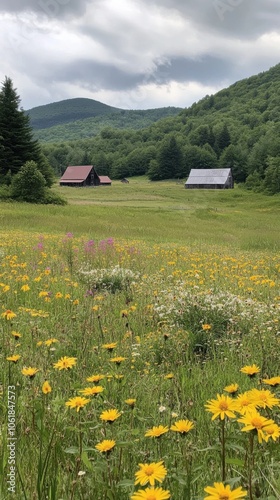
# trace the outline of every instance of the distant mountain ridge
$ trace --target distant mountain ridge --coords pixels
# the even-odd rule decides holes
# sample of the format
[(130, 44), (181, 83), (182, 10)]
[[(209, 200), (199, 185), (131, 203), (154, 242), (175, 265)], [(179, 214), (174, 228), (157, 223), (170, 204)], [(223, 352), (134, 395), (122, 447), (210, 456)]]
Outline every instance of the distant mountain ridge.
[(120, 109), (113, 107), (92, 99), (86, 98), (72, 98), (36, 107), (26, 111), (30, 118), (31, 124), (34, 129), (42, 129), (75, 121), (87, 118), (94, 117), (120, 111)]
[(66, 141), (86, 138), (95, 136), (105, 128), (110, 127), (118, 129), (129, 129), (136, 130), (147, 127), (160, 119), (175, 116), (183, 109), (176, 107), (167, 107), (144, 110), (126, 110), (110, 106), (95, 100), (86, 98), (73, 98), (36, 107), (26, 111), (30, 118), (31, 125), (34, 130), (34, 137), (43, 142), (49, 142)]

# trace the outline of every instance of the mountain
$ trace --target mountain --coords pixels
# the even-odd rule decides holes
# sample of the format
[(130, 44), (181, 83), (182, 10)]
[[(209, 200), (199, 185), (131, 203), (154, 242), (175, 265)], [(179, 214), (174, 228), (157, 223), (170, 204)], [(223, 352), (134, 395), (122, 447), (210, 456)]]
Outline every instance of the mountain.
[(95, 100), (83, 98), (75, 98), (49, 104), (33, 108), (26, 112), (30, 118), (31, 125), (34, 131), (34, 137), (43, 142), (51, 142), (66, 141), (96, 136), (100, 132), (106, 127), (111, 127), (119, 129), (132, 129), (137, 130), (148, 126), (162, 118), (170, 116), (174, 116), (180, 112), (183, 108), (169, 107), (145, 110), (125, 110), (112, 107)]
[(86, 98), (74, 98), (51, 103), (46, 105), (36, 107), (26, 111), (30, 118), (31, 126), (35, 129), (43, 129), (58, 125), (60, 125), (78, 120), (81, 120), (86, 118), (109, 114), (115, 111), (119, 111), (119, 109), (107, 105), (95, 100)]

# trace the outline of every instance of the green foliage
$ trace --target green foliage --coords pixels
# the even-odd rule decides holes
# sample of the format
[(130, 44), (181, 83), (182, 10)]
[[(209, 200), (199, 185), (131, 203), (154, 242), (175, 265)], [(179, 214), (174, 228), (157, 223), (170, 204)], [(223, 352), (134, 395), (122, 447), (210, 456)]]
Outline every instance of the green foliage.
[(278, 157), (269, 157), (267, 162), (268, 166), (266, 170), (265, 169), (265, 174), (264, 178), (263, 185), (264, 190), (268, 192), (269, 194), (273, 194), (280, 193), (280, 156)]
[(32, 129), (29, 122), (29, 118), (22, 109), (19, 109), (20, 103), (20, 98), (14, 89), (12, 80), (6, 76), (0, 92), (0, 176), (5, 183), (11, 183), (11, 177), (18, 173), (23, 164), (34, 160), (45, 179), (48, 186), (50, 187), (54, 180), (54, 176), (53, 171), (46, 158), (42, 153), (38, 140), (34, 140)]
[(12, 197), (21, 201), (27, 201), (31, 203), (40, 203), (44, 199), (46, 182), (43, 176), (39, 170), (38, 171), (37, 165), (34, 161), (30, 161), (25, 163), (19, 171), (13, 178), (11, 186), (11, 191)]

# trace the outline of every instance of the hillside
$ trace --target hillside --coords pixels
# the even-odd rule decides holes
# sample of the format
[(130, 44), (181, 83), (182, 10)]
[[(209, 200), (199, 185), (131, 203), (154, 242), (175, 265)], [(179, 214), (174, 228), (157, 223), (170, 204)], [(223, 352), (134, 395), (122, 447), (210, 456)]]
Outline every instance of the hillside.
[(115, 108), (94, 100), (85, 98), (74, 98), (52, 103), (45, 105), (36, 107), (26, 111), (30, 118), (31, 126), (35, 129), (43, 129), (58, 125), (60, 125), (78, 120), (81, 120), (86, 118), (109, 114), (115, 111), (119, 111), (118, 108)]
[[(37, 126), (42, 122), (45, 126), (34, 129), (34, 137), (42, 142), (59, 142), (68, 141), (97, 136), (105, 127), (110, 127), (118, 129), (129, 129), (136, 130), (147, 127), (162, 118), (177, 115), (183, 108), (169, 107), (145, 110), (123, 110), (115, 108), (113, 112), (107, 109), (106, 105), (99, 104), (101, 105), (99, 109), (99, 114), (88, 118), (69, 120), (70, 116), (70, 110), (66, 118), (66, 115), (57, 115), (54, 120), (67, 119), (69, 121), (59, 125), (47, 127), (47, 123), (51, 123), (52, 118), (47, 119), (45, 118), (36, 120)], [(105, 112), (101, 113), (104, 105)]]
[(148, 127), (137, 131), (133, 130), (122, 131), (106, 127), (96, 138), (78, 140), (71, 142), (44, 146), (44, 151), (59, 176), (67, 164), (81, 164), (85, 158), (97, 166), (99, 174), (103, 173), (113, 178), (147, 174), (151, 180), (161, 180), (167, 178), (186, 178), (191, 168), (208, 168), (231, 167), (236, 182), (246, 182), (248, 187), (263, 187), (266, 174), (273, 178), (276, 188), (280, 189), (280, 111), (280, 63), (270, 70), (240, 81), (213, 95), (207, 96), (190, 107), (183, 110), (176, 116), (162, 119)]

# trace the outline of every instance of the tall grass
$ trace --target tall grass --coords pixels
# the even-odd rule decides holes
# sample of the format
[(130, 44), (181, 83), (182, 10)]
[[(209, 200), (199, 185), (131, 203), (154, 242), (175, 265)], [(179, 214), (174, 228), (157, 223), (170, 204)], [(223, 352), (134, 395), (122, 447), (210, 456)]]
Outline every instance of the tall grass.
[[(249, 193), (233, 192), (188, 194), (184, 189), (176, 198), (179, 186), (162, 183), (158, 188), (162, 200), (161, 208), (122, 207), (117, 201), (119, 194), (111, 192), (117, 206), (114, 210), (106, 203), (107, 190), (72, 190), (70, 195), (77, 198), (96, 194), (105, 204), (71, 204), (66, 207), (34, 207), (27, 205), (1, 205), (0, 273), (1, 401), (0, 498), (33, 499), (125, 500), (141, 488), (133, 483), (140, 464), (163, 461), (168, 473), (160, 487), (169, 491), (173, 500), (202, 500), (205, 496), (204, 487), (225, 480), (233, 489), (240, 486), (248, 492), (247, 498), (280, 499), (279, 408), (279, 385), (269, 385), (264, 381), (279, 374), (279, 317), (280, 305), (279, 282), (280, 259), (272, 244), (277, 226), (277, 214), (260, 210), (278, 210), (273, 199), (259, 198), (258, 202)], [(254, 405), (262, 417), (272, 419), (276, 425), (273, 436), (258, 442), (257, 431), (243, 432), (238, 410), (233, 418), (211, 420), (212, 415), (204, 406), (233, 383), (240, 387), (233, 399), (250, 390), (267, 391), (268, 405), (255, 401)], [(9, 470), (9, 417), (7, 401), (9, 385), (16, 388), (16, 491), (14, 495), (8, 491), (7, 475)], [(169, 429), (181, 419), (193, 422), (194, 428), (183, 435)], [(267, 244), (258, 249), (260, 213), (266, 221)], [(111, 409), (121, 413), (111, 424), (100, 419), (102, 412)], [(65, 404), (78, 396), (89, 399), (79, 411)], [(95, 447), (105, 439), (116, 441), (111, 452), (101, 452)], [(147, 431), (161, 425), (169, 430), (160, 437), (145, 437)], [(239, 371), (243, 366), (258, 366), (257, 374), (251, 377)], [(73, 359), (71, 367), (59, 370), (57, 364), (64, 357)], [(80, 390), (102, 387), (97, 395), (85, 396)], [(39, 369), (34, 375), (23, 375), (24, 366)], [(148, 195), (152, 188), (148, 183), (141, 188)], [(43, 384), (47, 380), (52, 390), (43, 392)], [(100, 375), (97, 384), (87, 378)], [(175, 208), (167, 207), (172, 196)], [(229, 206), (238, 199), (234, 212)], [(136, 180), (134, 195), (140, 182)], [(126, 402), (135, 398), (133, 406)], [(256, 217), (256, 203), (260, 211)]]

